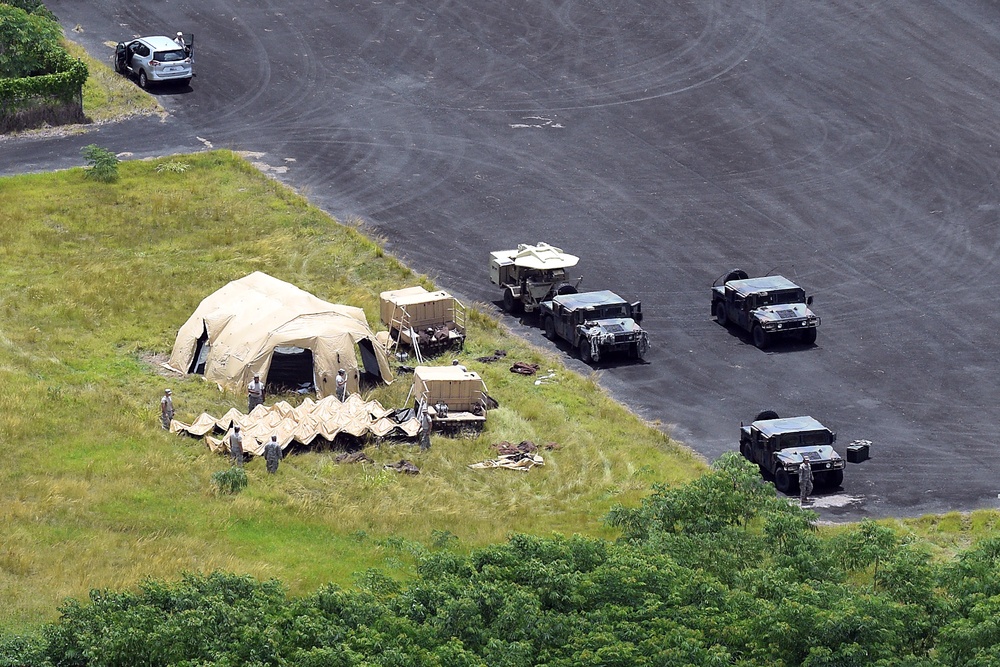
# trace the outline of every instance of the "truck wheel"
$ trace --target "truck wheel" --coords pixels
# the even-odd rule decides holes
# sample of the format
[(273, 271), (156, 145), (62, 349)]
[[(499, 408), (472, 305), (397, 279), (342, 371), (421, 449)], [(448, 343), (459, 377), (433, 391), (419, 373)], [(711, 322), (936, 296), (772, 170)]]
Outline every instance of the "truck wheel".
[(837, 488), (841, 486), (843, 482), (843, 470), (835, 470), (827, 473), (824, 481), (826, 486), (830, 488)]
[(721, 301), (717, 301), (714, 309), (714, 313), (716, 321), (720, 324), (724, 326), (728, 326), (728, 320), (726, 316), (726, 312), (725, 303)]
[(758, 325), (754, 325), (752, 332), (752, 338), (755, 346), (760, 349), (766, 349), (770, 343), (770, 335), (764, 331), (762, 327)]
[(766, 410), (757, 414), (754, 421), (778, 419), (779, 415), (774, 411), (770, 410)]
[(581, 360), (585, 363), (590, 364), (593, 360), (590, 341), (584, 338), (579, 343), (578, 349)]
[(786, 494), (790, 494), (794, 492), (794, 487), (798, 485), (793, 480), (791, 476), (783, 467), (779, 467), (774, 474), (775, 486), (779, 492)]
[(816, 340), (817, 336), (817, 329), (815, 327), (804, 330), (802, 333), (801, 340), (806, 344), (814, 344)]
[(510, 288), (506, 288), (503, 293), (503, 307), (506, 312), (511, 313), (516, 313), (520, 304)]
[(743, 457), (749, 461), (753, 461), (751, 454), (750, 448), (747, 442), (740, 442), (740, 452)]
[(544, 335), (550, 340), (555, 340), (556, 336), (554, 321), (552, 317), (545, 317), (543, 325)]
[(569, 283), (562, 283), (555, 287), (553, 291), (555, 295), (560, 295), (575, 294), (578, 292), (577, 288), (573, 285)]

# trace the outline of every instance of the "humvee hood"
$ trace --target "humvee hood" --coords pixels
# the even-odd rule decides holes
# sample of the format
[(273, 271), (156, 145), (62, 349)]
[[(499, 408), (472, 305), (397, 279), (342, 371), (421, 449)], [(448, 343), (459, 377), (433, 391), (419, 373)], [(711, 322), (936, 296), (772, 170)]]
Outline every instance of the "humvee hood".
[(641, 328), (632, 318), (612, 318), (614, 319), (592, 320), (586, 320), (583, 325), (586, 328), (591, 329), (595, 327), (601, 329), (602, 332), (611, 334), (631, 332), (641, 330)]
[(771, 321), (778, 322), (804, 319), (814, 315), (810, 309), (803, 303), (796, 304), (783, 304), (766, 306), (758, 308), (753, 311), (754, 316), (763, 321)]
[(810, 461), (811, 464), (821, 463), (842, 458), (836, 453), (831, 445), (821, 445), (819, 446), (809, 446), (786, 448), (779, 451), (776, 454), (783, 464), (792, 463), (800, 463), (804, 458)]

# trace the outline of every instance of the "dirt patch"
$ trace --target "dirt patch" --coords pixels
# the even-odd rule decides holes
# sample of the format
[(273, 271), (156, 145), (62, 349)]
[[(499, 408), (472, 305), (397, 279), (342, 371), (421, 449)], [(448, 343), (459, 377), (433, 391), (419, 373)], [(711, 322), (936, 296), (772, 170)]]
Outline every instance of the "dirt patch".
[(177, 378), (180, 374), (163, 366), (169, 361), (169, 354), (163, 353), (157, 353), (149, 351), (139, 352), (139, 360), (148, 366), (152, 372), (162, 377)]

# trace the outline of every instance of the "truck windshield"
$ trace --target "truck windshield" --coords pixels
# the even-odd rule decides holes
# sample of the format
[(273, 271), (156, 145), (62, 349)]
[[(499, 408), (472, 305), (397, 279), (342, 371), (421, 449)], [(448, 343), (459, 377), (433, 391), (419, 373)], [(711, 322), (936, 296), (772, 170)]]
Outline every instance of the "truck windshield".
[(760, 307), (772, 305), (805, 303), (805, 295), (803, 290), (784, 290), (780, 291), (769, 292), (756, 295), (756, 306)]
[(816, 431), (812, 432), (791, 433), (780, 435), (780, 448), (783, 449), (791, 447), (828, 445), (831, 444), (831, 437), (829, 432), (823, 431)]
[(623, 304), (619, 305), (602, 307), (599, 312), (598, 317), (600, 319), (607, 319), (627, 317), (626, 305)]

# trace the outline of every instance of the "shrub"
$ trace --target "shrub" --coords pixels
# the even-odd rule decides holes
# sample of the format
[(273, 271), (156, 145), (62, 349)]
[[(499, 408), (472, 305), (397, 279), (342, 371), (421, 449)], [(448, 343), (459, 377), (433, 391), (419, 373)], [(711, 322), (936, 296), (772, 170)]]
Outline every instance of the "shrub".
[(95, 144), (91, 144), (82, 148), (82, 152), (89, 166), (85, 170), (85, 176), (106, 183), (113, 182), (118, 180), (118, 167), (119, 161), (116, 155), (110, 151), (100, 147)]
[(0, 3), (0, 77), (17, 78), (52, 73), (46, 69), (45, 54), (64, 50), (60, 45), (62, 30), (58, 23), (40, 14), (30, 14), (20, 8)]
[(220, 493), (231, 494), (236, 494), (243, 490), (248, 484), (248, 479), (245, 470), (241, 467), (237, 466), (233, 466), (228, 469), (215, 472), (212, 476), (212, 481)]

